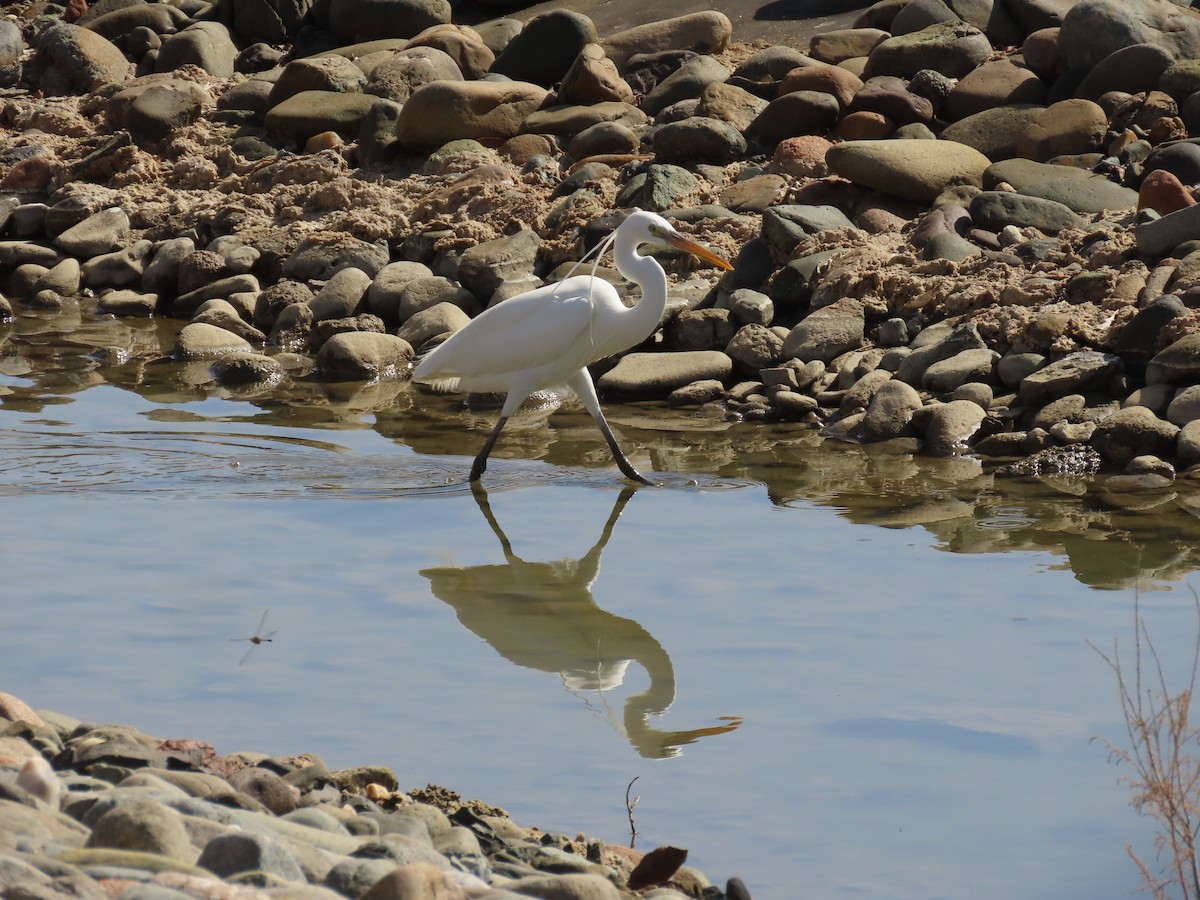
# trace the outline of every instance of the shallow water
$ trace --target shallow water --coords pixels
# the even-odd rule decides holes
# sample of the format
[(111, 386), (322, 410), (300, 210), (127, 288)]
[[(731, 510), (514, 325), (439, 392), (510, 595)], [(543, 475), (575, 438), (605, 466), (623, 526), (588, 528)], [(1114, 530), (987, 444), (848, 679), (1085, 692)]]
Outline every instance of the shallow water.
[[(317, 752), (333, 766), (392, 765), (405, 788), (433, 781), (506, 808), (519, 822), (622, 842), (630, 838), (624, 792), (635, 776), (637, 847), (674, 843), (715, 880), (740, 875), (758, 900), (799, 896), (1116, 898), (1139, 886), (1125, 841), (1150, 854), (1151, 827), (1128, 808), (1129, 793), (1097, 738), (1125, 739), (1114, 677), (1094, 648), (1131, 654), (1135, 594), (1173, 684), (1181, 690), (1197, 626), (1192, 593), (1200, 491), (1183, 480), (1163, 494), (1120, 494), (1075, 482), (998, 481), (969, 459), (921, 459), (826, 442), (805, 427), (738, 424), (649, 405), (611, 407), (610, 416), (636, 466), (655, 472), (661, 486), (632, 490), (619, 478), (597, 431), (575, 407), (528, 412), (503, 439), (479, 494), (463, 478), (493, 414), (396, 384), (324, 386), (301, 373), (273, 393), (216, 389), (201, 366), (170, 362), (171, 323), (111, 323), (71, 313), (24, 318), (0, 333), (0, 539), (4, 569), (0, 637), (6, 689), (41, 708), (134, 725), (153, 734), (211, 739), (220, 751)], [(252, 649), (246, 642), (266, 609), (275, 640)]]

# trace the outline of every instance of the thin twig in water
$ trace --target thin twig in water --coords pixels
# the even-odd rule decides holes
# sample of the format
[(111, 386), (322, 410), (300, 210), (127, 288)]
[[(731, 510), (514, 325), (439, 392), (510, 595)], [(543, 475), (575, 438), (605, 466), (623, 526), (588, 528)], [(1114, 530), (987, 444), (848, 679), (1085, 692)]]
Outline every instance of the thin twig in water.
[(640, 795), (630, 799), (630, 792), (634, 783), (638, 780), (640, 776), (635, 776), (627, 786), (625, 794), (625, 803), (631, 832), (630, 849), (634, 848), (636, 837), (636, 828), (634, 822), (633, 811), (640, 799)]
[[(1170, 694), (1161, 659), (1140, 613), (1140, 595), (1135, 588), (1135, 632), (1133, 684), (1131, 688), (1115, 643), (1111, 657), (1093, 647), (1116, 674), (1130, 748), (1126, 750), (1102, 738), (1112, 761), (1129, 766), (1135, 774), (1122, 778), (1135, 791), (1131, 803), (1139, 814), (1149, 816), (1160, 825), (1155, 838), (1156, 856), (1170, 855), (1159, 876), (1127, 843), (1126, 848), (1154, 898), (1171, 898), (1177, 890), (1185, 900), (1200, 900), (1200, 862), (1197, 858), (1196, 842), (1200, 826), (1200, 731), (1189, 722), (1190, 705), (1200, 664), (1200, 626), (1197, 630), (1189, 678), (1182, 692)], [(1153, 665), (1151, 685), (1143, 686), (1143, 646)], [(1191, 588), (1197, 612), (1200, 620), (1200, 596)]]

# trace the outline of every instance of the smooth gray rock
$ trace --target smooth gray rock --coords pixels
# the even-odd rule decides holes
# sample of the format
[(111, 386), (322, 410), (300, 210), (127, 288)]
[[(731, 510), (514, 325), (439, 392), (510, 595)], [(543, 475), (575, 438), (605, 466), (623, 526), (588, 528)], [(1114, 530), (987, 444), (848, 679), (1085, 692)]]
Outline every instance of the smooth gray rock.
[(1026, 187), (1019, 192), (1027, 196), (1042, 198), (1060, 203), (1077, 213), (1086, 214), (1110, 211), (1118, 212), (1135, 209), (1138, 202), (1138, 192), (1119, 185), (1104, 177), (1096, 176), (1088, 179), (1071, 178), (1045, 181)]
[(965, 238), (954, 232), (945, 232), (931, 237), (922, 250), (922, 258), (927, 260), (938, 259), (943, 259), (955, 262), (961, 262), (972, 257), (982, 255), (982, 249)]
[(1001, 191), (984, 191), (971, 201), (970, 212), (974, 223), (979, 227), (997, 231), (1008, 225), (1014, 225), (1019, 228), (1034, 227), (1045, 233), (1054, 234), (1067, 229), (1083, 227), (1084, 220), (1064, 204), (1043, 198)]
[(138, 144), (151, 144), (166, 140), (179, 129), (191, 124), (199, 118), (204, 107), (197, 91), (179, 89), (173, 85), (164, 84), (150, 86), (140, 92), (127, 109), (125, 115), (125, 126)]
[(1021, 136), (1044, 107), (1027, 104), (1015, 104), (995, 107), (972, 114), (948, 125), (940, 134), (943, 139), (956, 142), (973, 148), (994, 161), (1008, 160), (1015, 156)]
[(756, 324), (766, 326), (771, 326), (774, 316), (774, 304), (768, 295), (749, 288), (741, 288), (734, 291), (721, 305), (729, 309), (734, 320), (741, 324)]
[(1020, 384), (1019, 395), (1022, 402), (1032, 405), (1042, 405), (1049, 400), (1069, 394), (1080, 393), (1101, 386), (1123, 371), (1123, 362), (1119, 356), (1093, 351), (1083, 351), (1074, 353), (1051, 363), (1026, 376)]
[(42, 290), (51, 290), (65, 297), (71, 297), (79, 294), (82, 280), (82, 270), (78, 261), (73, 258), (67, 258), (51, 268), (35, 282), (33, 289), (35, 293)]
[(247, 341), (237, 335), (216, 326), (204, 323), (191, 323), (183, 327), (177, 339), (175, 349), (176, 356), (181, 359), (195, 359), (214, 358), (225, 354), (237, 352), (245, 353), (252, 352), (252, 347)]
[(228, 78), (234, 74), (234, 64), (238, 54), (238, 49), (225, 26), (220, 22), (202, 21), (191, 25), (173, 35), (163, 42), (154, 64), (155, 71), (161, 73), (172, 71), (187, 65), (196, 65), (217, 78)]
[(260, 288), (257, 278), (249, 274), (241, 274), (218, 279), (205, 284), (177, 297), (172, 304), (172, 309), (175, 315), (180, 318), (191, 317), (206, 302), (213, 299), (224, 299), (239, 293), (257, 292)]
[(991, 349), (968, 349), (932, 364), (926, 369), (922, 377), (922, 385), (927, 390), (943, 394), (952, 392), (966, 384), (974, 382), (988, 383), (993, 380), (996, 365), (1000, 355)]
[(218, 382), (226, 386), (239, 387), (250, 385), (265, 386), (274, 384), (281, 380), (284, 373), (282, 365), (272, 358), (256, 353), (232, 353), (217, 359), (211, 366), (212, 373)]
[(301, 140), (329, 131), (348, 137), (356, 135), (377, 98), (364, 94), (314, 90), (297, 93), (269, 109), (264, 118), (264, 124), (270, 130)]
[(783, 339), (772, 330), (761, 324), (750, 324), (740, 327), (725, 349), (726, 354), (738, 365), (756, 375), (760, 369), (773, 365), (781, 359)]
[(341, 269), (353, 267), (363, 271), (373, 278), (389, 262), (389, 253), (385, 244), (367, 242), (348, 235), (340, 235), (335, 240), (328, 237), (305, 238), (282, 264), (282, 273), (284, 277), (297, 281), (328, 281)]
[(338, 270), (315, 295), (310, 303), (314, 322), (330, 319), (338, 319), (355, 315), (362, 307), (366, 293), (372, 282), (372, 277), (360, 269), (350, 266)]
[(336, 334), (321, 347), (316, 360), (318, 369), (324, 377), (337, 380), (370, 380), (383, 377), (397, 377), (408, 372), (408, 362), (414, 354), (412, 346), (404, 339), (393, 335), (359, 331)]
[(796, 358), (806, 362), (817, 359), (827, 364), (842, 353), (862, 346), (865, 332), (865, 317), (862, 306), (858, 301), (846, 298), (817, 310), (798, 323), (789, 333), (781, 351), (784, 358)]
[(293, 60), (284, 66), (268, 95), (267, 107), (272, 108), (291, 97), (306, 91), (322, 91), (338, 93), (361, 93), (368, 80), (362, 70), (349, 59), (336, 54)]
[(929, 454), (937, 456), (946, 456), (964, 452), (968, 447), (968, 442), (977, 432), (986, 415), (985, 411), (976, 404), (967, 400), (954, 400), (934, 408), (925, 431), (925, 449)]
[(243, 872), (260, 871), (269, 873), (289, 882), (305, 882), (304, 873), (292, 855), (280, 841), (263, 833), (251, 832), (239, 832), (220, 835), (207, 842), (197, 861), (197, 865), (224, 878)]
[(97, 289), (108, 287), (127, 287), (140, 284), (145, 268), (145, 261), (153, 247), (153, 242), (142, 239), (118, 251), (93, 257), (81, 266), (82, 281), (90, 288)]
[(463, 310), (468, 316), (479, 311), (481, 307), (479, 301), (473, 293), (453, 280), (440, 275), (432, 275), (411, 280), (400, 289), (396, 309), (397, 320), (404, 325), (414, 314), (444, 303), (452, 304)]
[(643, 111), (652, 116), (682, 100), (699, 98), (710, 84), (726, 82), (731, 72), (711, 56), (703, 55), (690, 60), (660, 82), (642, 99), (640, 106)]
[(985, 34), (975, 27), (959, 21), (952, 21), (933, 25), (909, 34), (893, 36), (881, 42), (871, 50), (864, 72), (865, 80), (880, 75), (892, 75), (909, 79), (922, 69), (932, 69), (951, 78), (962, 78), (991, 56), (992, 46)]
[(94, 32), (76, 25), (60, 22), (40, 31), (34, 41), (36, 56), (28, 74), (40, 90), (49, 95), (83, 94), (104, 85), (126, 81), (133, 69), (120, 50), (109, 40)]
[(130, 222), (128, 216), (121, 207), (112, 207), (96, 213), (62, 232), (54, 239), (54, 243), (68, 253), (85, 259), (114, 251), (121, 247), (130, 234)]
[(694, 351), (669, 353), (630, 353), (623, 357), (613, 369), (601, 376), (597, 383), (599, 390), (627, 396), (666, 397), (671, 391), (698, 380), (713, 379), (724, 381), (732, 374), (733, 362), (725, 353), (718, 351)]
[(1200, 386), (1192, 385), (1181, 389), (1175, 395), (1167, 408), (1165, 417), (1168, 421), (1181, 427), (1200, 418)]
[(140, 851), (160, 854), (187, 864), (195, 863), (199, 852), (192, 846), (179, 815), (159, 803), (147, 800), (116, 807), (108, 811), (95, 822), (87, 846)]
[(920, 396), (912, 386), (893, 378), (886, 381), (875, 390), (866, 409), (866, 414), (854, 433), (857, 438), (866, 442), (875, 442), (913, 435), (911, 424), (914, 413), (923, 406)]
[(415, 313), (404, 322), (397, 332), (397, 336), (409, 342), (412, 347), (419, 349), (432, 338), (457, 331), (463, 327), (470, 321), (470, 317), (456, 304), (449, 302), (440, 302), (435, 305)]
[(1134, 231), (1138, 252), (1149, 257), (1163, 257), (1176, 247), (1188, 241), (1200, 239), (1200, 203), (1170, 213), (1154, 220), (1136, 225)]
[(989, 349), (972, 322), (950, 328), (940, 329), (931, 328), (921, 332), (911, 345), (912, 352), (904, 358), (896, 372), (897, 378), (913, 386), (922, 385), (925, 374), (929, 367), (938, 362), (955, 356), (964, 351)]
[(0, 21), (0, 67), (12, 66), (20, 61), (24, 48), (21, 32), (15, 22), (6, 19)]
[(476, 244), (465, 251), (460, 258), (457, 273), (457, 280), (485, 304), (504, 280), (527, 275), (533, 271), (542, 242), (538, 234), (530, 228), (522, 228), (512, 234)]
[(1200, 376), (1200, 334), (1188, 334), (1174, 342), (1153, 357), (1148, 364), (1146, 372), (1146, 384), (1179, 382), (1194, 379)]
[(1143, 407), (1130, 407), (1118, 411), (1098, 424), (1089, 443), (1106, 462), (1123, 467), (1136, 457), (1150, 454), (1162, 457), (1170, 457), (1174, 455), (1175, 446), (1180, 430), (1178, 426), (1159, 418)]
[(600, 41), (592, 20), (582, 13), (566, 9), (556, 9), (537, 15), (530, 19), (497, 57), (491, 67), (491, 72), (506, 76), (515, 81), (526, 81), (548, 88), (561, 81), (584, 48)]
[(693, 116), (681, 121), (667, 124), (654, 132), (653, 145), (657, 157), (663, 161), (688, 165), (703, 163), (718, 165), (725, 165), (740, 159), (745, 155), (747, 148), (746, 140), (738, 129), (729, 123), (718, 119), (701, 116)]
[(825, 205), (820, 206), (791, 204), (770, 206), (764, 213), (762, 220), (762, 237), (778, 254), (787, 255), (801, 242), (822, 231), (847, 229), (857, 231), (852, 221), (836, 207)]
[(1081, 0), (1072, 6), (1063, 18), (1058, 42), (1059, 50), (1068, 67), (1085, 71), (1089, 70), (1117, 51), (1138, 44), (1151, 43), (1160, 45), (1179, 60), (1200, 57), (1200, 19), (1189, 9), (1164, 0)]
[(113, 290), (103, 294), (98, 298), (97, 305), (101, 311), (120, 317), (142, 318), (151, 316), (156, 312), (159, 298), (157, 294), (151, 293), (144, 293), (131, 290)]

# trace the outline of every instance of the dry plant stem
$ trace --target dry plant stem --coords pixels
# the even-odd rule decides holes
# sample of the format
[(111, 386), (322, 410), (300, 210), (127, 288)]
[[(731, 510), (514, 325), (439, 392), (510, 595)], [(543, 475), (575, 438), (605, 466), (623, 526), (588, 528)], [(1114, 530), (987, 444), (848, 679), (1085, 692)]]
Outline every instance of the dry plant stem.
[(625, 794), (625, 803), (631, 832), (630, 849), (634, 848), (636, 837), (636, 828), (634, 823), (633, 812), (634, 808), (640, 800), (640, 795), (630, 799), (630, 792), (634, 783), (637, 781), (640, 776), (635, 776), (627, 786)]
[[(1104, 739), (1112, 760), (1129, 766), (1135, 774), (1122, 778), (1135, 790), (1131, 803), (1139, 814), (1149, 816), (1160, 825), (1154, 843), (1158, 858), (1170, 854), (1160, 876), (1127, 845), (1127, 849), (1154, 898), (1169, 898), (1178, 894), (1187, 900), (1200, 900), (1200, 864), (1197, 859), (1196, 839), (1200, 816), (1200, 731), (1190, 723), (1189, 712), (1200, 660), (1200, 629), (1198, 625), (1189, 679), (1181, 693), (1171, 696), (1159, 655), (1140, 614), (1139, 597), (1135, 592), (1135, 653), (1132, 688), (1115, 645), (1111, 657), (1097, 650), (1116, 675), (1131, 749), (1125, 750)], [(1192, 591), (1200, 620), (1200, 598)], [(1147, 674), (1145, 656), (1154, 664)], [(1143, 683), (1148, 674), (1150, 684)]]

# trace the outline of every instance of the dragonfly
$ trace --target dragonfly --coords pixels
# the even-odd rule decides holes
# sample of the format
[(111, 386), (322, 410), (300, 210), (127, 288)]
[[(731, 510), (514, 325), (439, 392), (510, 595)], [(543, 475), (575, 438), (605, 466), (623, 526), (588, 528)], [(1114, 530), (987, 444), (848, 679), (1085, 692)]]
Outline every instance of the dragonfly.
[(250, 641), (250, 646), (246, 651), (239, 662), (239, 666), (244, 665), (249, 659), (260, 644), (267, 642), (272, 642), (273, 637), (278, 631), (264, 632), (269, 613), (269, 609), (264, 611), (254, 634), (250, 637), (229, 639), (236, 642), (245, 641)]

